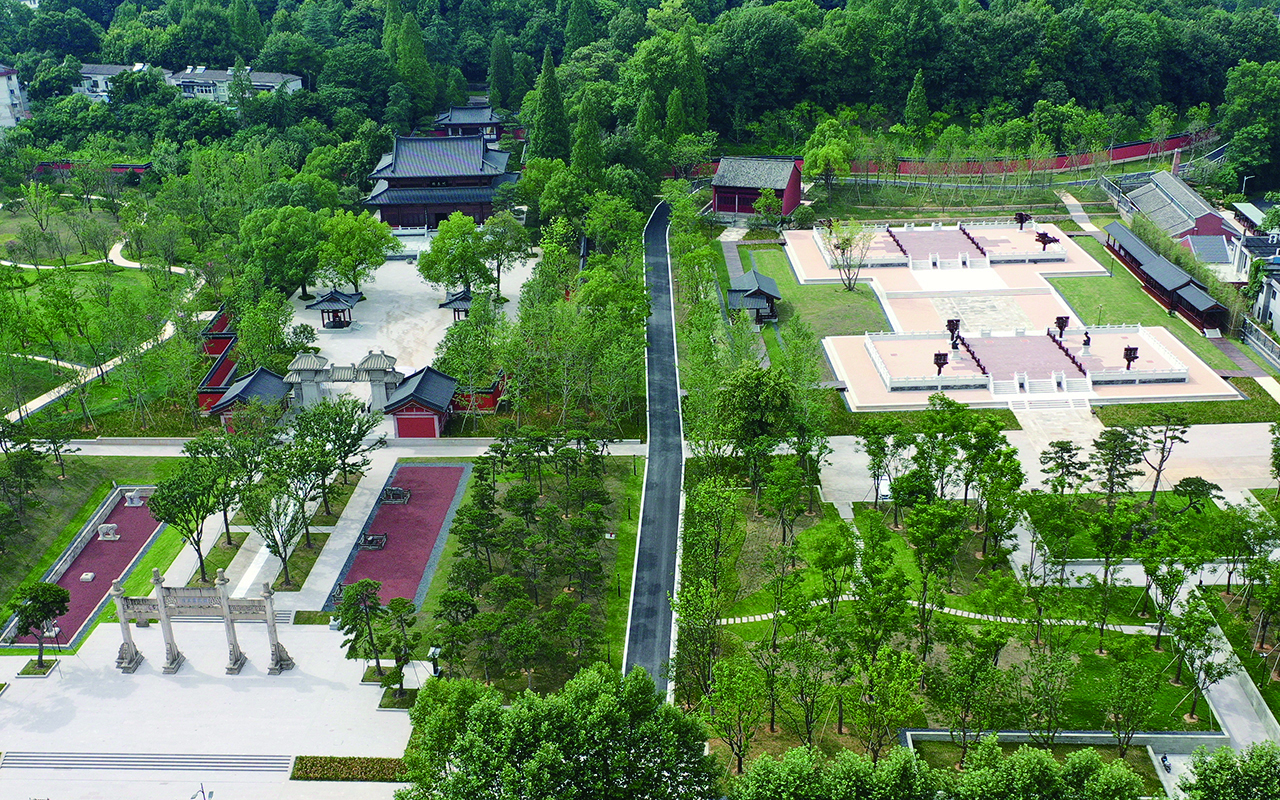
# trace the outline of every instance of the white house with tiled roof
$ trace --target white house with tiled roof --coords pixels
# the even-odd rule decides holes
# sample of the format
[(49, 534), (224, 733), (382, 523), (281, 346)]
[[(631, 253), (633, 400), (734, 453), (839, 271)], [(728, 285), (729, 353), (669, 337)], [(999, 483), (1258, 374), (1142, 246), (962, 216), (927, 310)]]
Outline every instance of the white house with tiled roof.
[(19, 81), (17, 70), (0, 63), (0, 128), (15, 127), (19, 121), (31, 117), (24, 91)]

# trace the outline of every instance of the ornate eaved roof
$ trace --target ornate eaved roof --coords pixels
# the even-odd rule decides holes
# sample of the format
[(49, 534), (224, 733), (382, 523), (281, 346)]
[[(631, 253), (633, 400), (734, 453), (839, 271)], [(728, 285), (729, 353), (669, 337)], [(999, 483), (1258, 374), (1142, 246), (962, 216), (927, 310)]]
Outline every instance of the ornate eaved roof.
[(328, 361), (325, 357), (318, 354), (303, 352), (299, 352), (287, 367), (289, 371), (301, 370), (308, 371), (322, 371), (326, 368)]
[(375, 354), (371, 349), (366, 356), (360, 360), (356, 366), (357, 370), (393, 370), (396, 363), (396, 357), (386, 355), (384, 351), (380, 351)]
[(460, 177), (504, 174), (507, 170), (507, 164), (510, 154), (504, 151), (488, 149), (482, 136), (464, 136), (396, 137), (392, 153), (384, 155), (370, 179)]

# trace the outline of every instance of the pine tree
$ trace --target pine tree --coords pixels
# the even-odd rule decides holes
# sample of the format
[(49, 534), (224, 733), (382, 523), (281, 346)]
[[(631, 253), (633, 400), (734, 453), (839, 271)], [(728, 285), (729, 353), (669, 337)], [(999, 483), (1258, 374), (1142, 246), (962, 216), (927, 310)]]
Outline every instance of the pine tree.
[(404, 14), (398, 0), (386, 0), (386, 4), (382, 37), (382, 48), (392, 65), (397, 63), (397, 47)]
[(673, 144), (683, 135), (688, 132), (688, 123), (681, 89), (677, 87), (671, 93), (668, 98), (664, 137), (667, 142)]
[(525, 97), (532, 89), (536, 79), (534, 59), (528, 54), (521, 52), (513, 53), (513, 86), (509, 100), (510, 110), (515, 111), (520, 108)]
[(407, 85), (413, 96), (417, 119), (421, 119), (433, 109), (436, 96), (436, 87), (434, 74), (426, 56), (424, 43), (420, 27), (413, 14), (405, 14), (402, 21), (397, 49), (396, 72), (401, 82)]
[(537, 81), (537, 96), (532, 129), (529, 136), (528, 157), (569, 160), (571, 148), (570, 134), (562, 97), (555, 71), (555, 66), (550, 46), (544, 52), (542, 71)]
[(261, 20), (256, 7), (246, 0), (234, 0), (229, 10), (229, 23), (238, 48), (242, 54), (247, 53), (252, 56), (260, 45), (262, 29)]
[(648, 142), (659, 136), (659, 124), (658, 120), (659, 108), (655, 93), (651, 90), (647, 90), (643, 93), (637, 115), (636, 128), (637, 139), (642, 143)]
[(604, 158), (600, 127), (598, 121), (595, 100), (589, 92), (585, 94), (578, 113), (578, 119), (573, 138), (571, 168), (573, 173), (593, 183), (598, 183), (603, 179), (604, 165)]
[(490, 104), (496, 108), (511, 109), (510, 104), (514, 79), (514, 71), (511, 51), (505, 32), (499, 29), (494, 36), (491, 51), (488, 77), (490, 92)]
[(708, 122), (708, 100), (705, 65), (694, 44), (692, 26), (687, 23), (680, 33), (678, 62), (678, 84), (684, 99), (684, 109), (686, 117), (686, 132), (698, 133), (706, 130)]
[(594, 27), (591, 19), (587, 0), (572, 0), (569, 11), (564, 37), (565, 46), (564, 53), (566, 57), (580, 48), (591, 44), (595, 39)]
[(907, 98), (904, 119), (907, 126), (918, 134), (922, 133), (929, 120), (929, 111), (924, 88), (923, 70), (919, 69), (916, 74)]

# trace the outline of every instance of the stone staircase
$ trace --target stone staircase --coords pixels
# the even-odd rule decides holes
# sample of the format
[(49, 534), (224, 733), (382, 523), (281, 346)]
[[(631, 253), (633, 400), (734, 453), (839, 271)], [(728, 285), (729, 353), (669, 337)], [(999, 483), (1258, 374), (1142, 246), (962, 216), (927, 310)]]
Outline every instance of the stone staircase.
[(134, 753), (77, 753), (9, 751), (0, 756), (0, 769), (174, 771), (286, 773), (291, 771), (293, 757), (282, 755), (234, 754), (156, 754)]

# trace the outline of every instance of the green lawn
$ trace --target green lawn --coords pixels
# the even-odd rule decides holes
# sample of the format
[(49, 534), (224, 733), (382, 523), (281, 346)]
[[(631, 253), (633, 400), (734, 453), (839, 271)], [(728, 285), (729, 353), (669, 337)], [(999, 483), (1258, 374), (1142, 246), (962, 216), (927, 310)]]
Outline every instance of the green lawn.
[(58, 480), (56, 467), (51, 466), (48, 471), (50, 478), (35, 491), (41, 502), (32, 512), (27, 532), (4, 543), (4, 556), (0, 561), (0, 600), (7, 602), (13, 591), (22, 583), (36, 581), (60, 555), (96, 508), (110, 492), (112, 479), (121, 484), (152, 484), (172, 473), (176, 468), (178, 459), (139, 457), (87, 457), (68, 455), (67, 460), (67, 479)]
[(1107, 426), (1125, 426), (1159, 424), (1161, 414), (1174, 414), (1183, 417), (1190, 424), (1210, 424), (1256, 422), (1272, 422), (1280, 420), (1280, 406), (1253, 378), (1228, 378), (1228, 382), (1245, 396), (1244, 400), (1156, 403), (1144, 403), (1095, 406), (1100, 420)]
[(0, 360), (0, 381), (5, 387), (6, 396), (0, 399), (0, 406), (7, 408), (15, 408), (38, 397), (69, 380), (72, 376), (72, 372), (38, 360), (14, 355)]
[(146, 416), (142, 415), (128, 402), (120, 376), (109, 373), (106, 383), (96, 378), (88, 384), (87, 402), (93, 422), (92, 430), (85, 427), (79, 403), (74, 393), (42, 410), (40, 415), (61, 420), (67, 425), (91, 435), (104, 436), (192, 436), (201, 429), (216, 426), (219, 419), (215, 416), (193, 417), (189, 410), (167, 398), (156, 396), (156, 392), (148, 391), (149, 399), (146, 404)]
[[(1280, 716), (1280, 681), (1271, 680), (1272, 670), (1276, 668), (1276, 656), (1274, 652), (1265, 658), (1253, 650), (1254, 634), (1252, 623), (1242, 620), (1239, 597), (1229, 597), (1232, 607), (1228, 610), (1220, 593), (1216, 591), (1203, 591), (1204, 596), (1249, 678), (1258, 689), (1273, 714)], [(1257, 613), (1256, 602), (1250, 610), (1251, 615)]]
[[(205, 542), (206, 551), (204, 560), (207, 574), (213, 581), (218, 569), (227, 569), (232, 561), (239, 552), (247, 534), (233, 532), (232, 537), (233, 545), (227, 546), (225, 534), (219, 535), (215, 543)], [(188, 581), (187, 586), (206, 586), (210, 584), (201, 584), (198, 569)]]
[[(753, 249), (756, 269), (777, 281), (782, 298), (779, 304), (779, 324), (784, 325), (794, 317), (804, 320), (814, 331), (817, 337), (860, 334), (869, 331), (888, 331), (891, 327), (878, 299), (869, 287), (861, 284), (855, 292), (845, 291), (843, 284), (812, 284), (800, 285), (796, 280), (786, 254), (775, 246), (771, 249), (757, 248)], [(750, 267), (750, 260), (744, 252), (744, 269)]]
[(334, 526), (345, 510), (345, 508), (357, 486), (361, 477), (361, 473), (353, 473), (346, 476), (348, 482), (343, 484), (341, 476), (335, 477), (329, 501), (330, 514), (326, 514), (323, 504), (318, 507), (311, 521), (312, 526)]
[[(1144, 783), (1143, 796), (1160, 796), (1163, 790), (1161, 783), (1145, 747), (1130, 747), (1123, 759), (1133, 771), (1142, 777)], [(925, 762), (936, 769), (953, 770), (960, 757), (959, 745), (944, 741), (920, 741), (915, 743), (915, 748)], [(1068, 755), (1088, 747), (1084, 745), (1055, 744), (1049, 747), (1036, 749), (1049, 749), (1056, 761), (1063, 762)], [(1119, 759), (1118, 748), (1113, 745), (1101, 745), (1093, 748), (1097, 750), (1104, 763)], [(1001, 743), (1001, 749), (1008, 755), (1023, 745), (1011, 743)]]
[(289, 557), (288, 561), (291, 585), (285, 587), (282, 569), (273, 584), (273, 590), (280, 592), (294, 592), (302, 589), (313, 567), (332, 534), (326, 533), (318, 533), (313, 531), (310, 536), (312, 544), (311, 548), (306, 547), (301, 539)]
[[(817, 186), (810, 192), (818, 218), (863, 219), (908, 219), (932, 217), (955, 218), (959, 217), (1008, 215), (1017, 210), (1028, 210), (1028, 206), (1048, 206), (1030, 209), (1034, 213), (1067, 213), (1065, 208), (1050, 187), (1038, 186), (1015, 191), (998, 183), (975, 183), (973, 187), (957, 190), (922, 186), (883, 185), (874, 183), (863, 185), (838, 185), (829, 198), (825, 187)], [(976, 207), (985, 208), (1004, 206), (1007, 210), (972, 210)]]
[(1111, 270), (1111, 276), (1068, 277), (1051, 279), (1051, 283), (1069, 304), (1076, 318), (1087, 326), (1091, 324), (1136, 324), (1167, 329), (1213, 369), (1236, 369), (1234, 363), (1209, 340), (1177, 316), (1172, 316), (1142, 289), (1141, 283), (1096, 240), (1090, 237), (1079, 237), (1074, 240), (1101, 264)]

